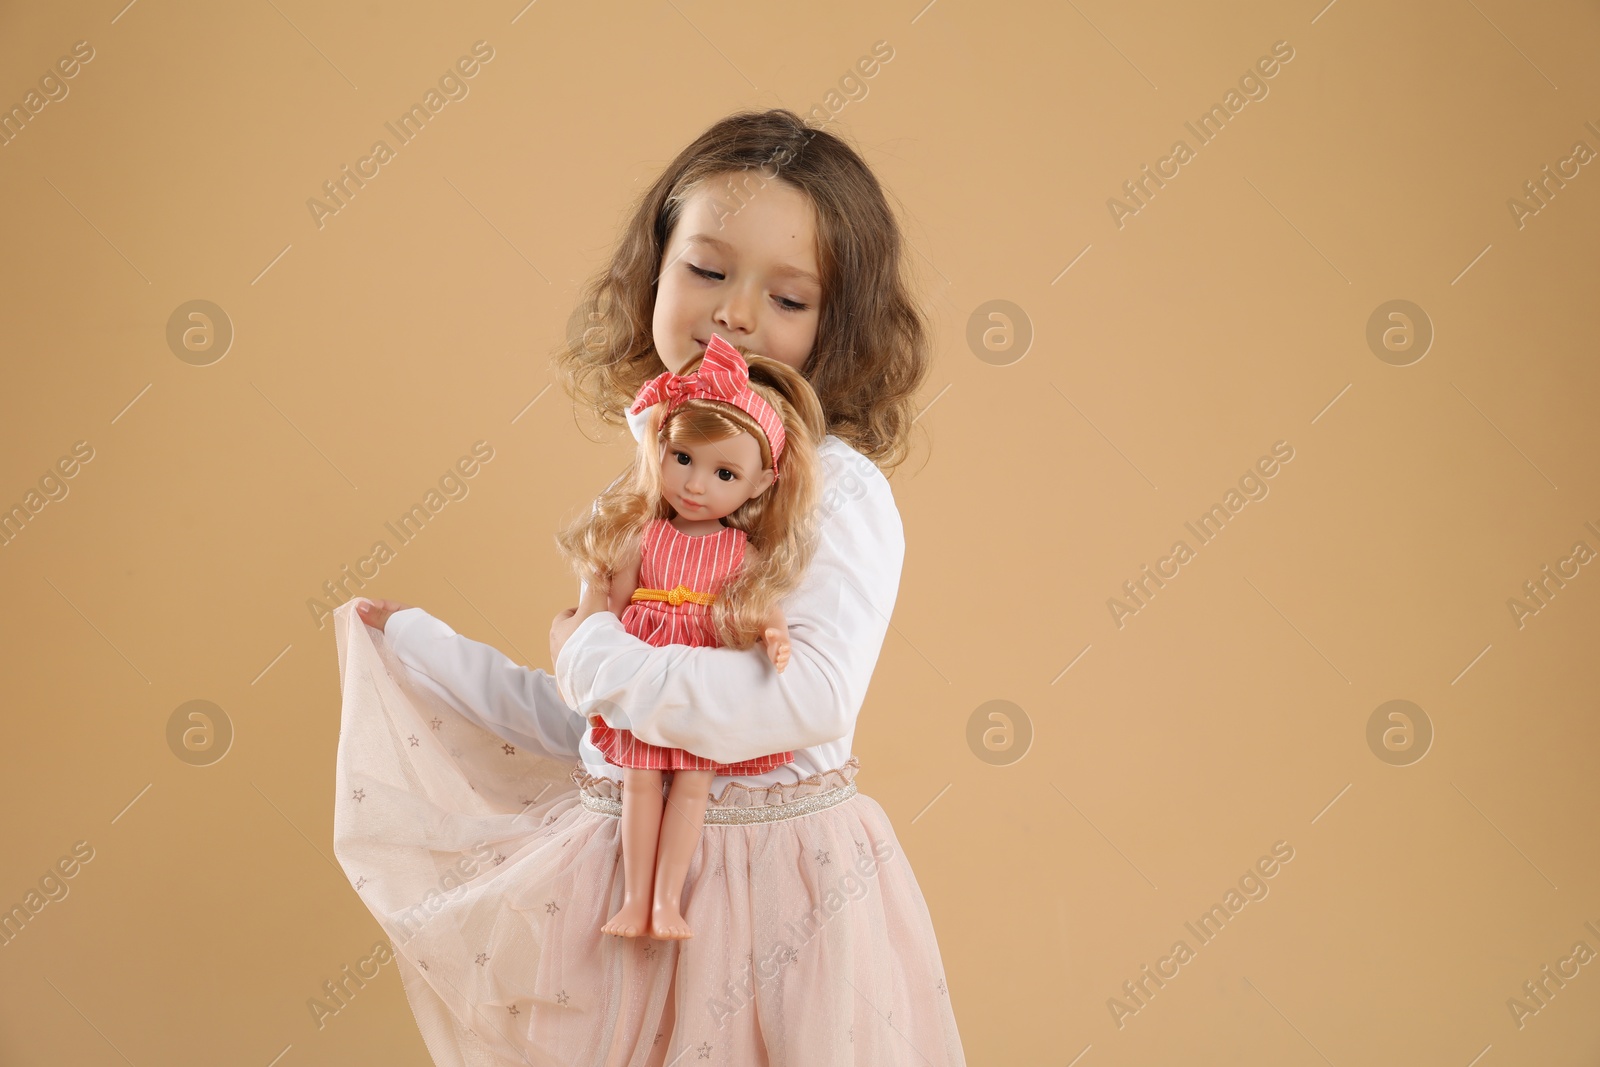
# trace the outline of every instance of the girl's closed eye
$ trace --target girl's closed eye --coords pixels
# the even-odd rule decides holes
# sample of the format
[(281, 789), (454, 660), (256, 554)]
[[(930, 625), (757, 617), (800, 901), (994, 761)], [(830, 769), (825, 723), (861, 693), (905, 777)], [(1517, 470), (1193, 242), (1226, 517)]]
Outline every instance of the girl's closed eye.
[[(785, 297), (775, 297), (783, 311), (798, 312), (807, 310), (810, 305)], [(686, 263), (689, 270), (697, 276), (710, 280), (722, 280), (724, 276), (718, 272), (708, 270)]]

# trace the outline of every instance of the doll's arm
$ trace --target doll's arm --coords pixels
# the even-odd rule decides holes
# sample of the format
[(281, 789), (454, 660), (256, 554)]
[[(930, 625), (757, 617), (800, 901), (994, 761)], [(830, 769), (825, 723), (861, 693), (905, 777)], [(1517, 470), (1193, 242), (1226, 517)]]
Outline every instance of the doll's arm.
[[(780, 672), (789, 664), (789, 616), (784, 615), (784, 606), (778, 603), (762, 623), (762, 632), (755, 634), (755, 640), (761, 641), (766, 650), (766, 656)], [(744, 566), (755, 566), (760, 559), (754, 549), (744, 549)]]
[[(609, 612), (620, 619), (631, 600), (633, 592), (637, 589), (640, 561), (636, 556), (631, 561), (623, 563), (621, 569), (614, 573), (607, 585), (590, 587), (586, 582), (580, 591), (579, 620), (597, 612)], [(603, 722), (603, 718), (592, 710), (586, 719), (592, 726)]]
[(624, 564), (613, 576), (610, 583), (610, 600), (608, 610), (620, 619), (630, 602), (633, 594), (637, 590), (640, 567), (640, 559), (636, 554), (630, 561)]
[(574, 617), (576, 624), (596, 612), (611, 612), (620, 618), (627, 607), (637, 586), (640, 569), (640, 547), (636, 545), (616, 562), (616, 571), (607, 580), (591, 583), (585, 579), (580, 582), (579, 602)]
[(598, 710), (612, 727), (626, 728), (650, 744), (684, 749), (725, 763), (822, 744), (851, 735), (889, 625), (904, 559), (903, 527), (888, 482), (871, 462), (834, 437), (818, 449), (824, 471), (817, 551), (798, 588), (782, 602), (793, 649), (787, 668), (779, 675), (761, 648), (653, 646), (625, 632), (616, 616), (602, 611), (585, 619), (562, 646), (554, 668), (562, 687), (581, 711)]

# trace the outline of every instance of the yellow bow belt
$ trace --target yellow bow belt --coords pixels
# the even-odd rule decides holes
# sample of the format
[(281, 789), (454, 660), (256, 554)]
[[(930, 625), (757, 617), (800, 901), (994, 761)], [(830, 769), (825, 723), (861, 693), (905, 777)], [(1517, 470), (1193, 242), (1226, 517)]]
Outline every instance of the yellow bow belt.
[(631, 596), (631, 601), (642, 601), (646, 600), (665, 601), (674, 606), (689, 601), (709, 605), (716, 599), (715, 595), (689, 589), (681, 584), (673, 589), (669, 590), (637, 588)]

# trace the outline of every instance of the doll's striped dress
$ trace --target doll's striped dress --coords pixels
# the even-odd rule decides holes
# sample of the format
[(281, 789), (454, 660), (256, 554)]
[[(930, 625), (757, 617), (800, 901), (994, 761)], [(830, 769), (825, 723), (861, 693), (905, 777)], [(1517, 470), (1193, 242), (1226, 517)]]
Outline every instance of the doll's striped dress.
[[(745, 532), (725, 525), (715, 534), (695, 536), (682, 533), (669, 520), (653, 519), (643, 530), (638, 583), (640, 592), (651, 590), (665, 592), (680, 588), (713, 596), (742, 564), (746, 545)], [(611, 765), (634, 768), (710, 770), (721, 777), (764, 773), (793, 760), (793, 752), (776, 753), (725, 765), (680, 749), (654, 746), (636, 738), (627, 729), (612, 727), (597, 718), (591, 721), (590, 740)], [(711, 605), (686, 598), (675, 604), (663, 599), (633, 599), (620, 617), (626, 631), (654, 646), (674, 644), (715, 647), (720, 644), (711, 621)]]

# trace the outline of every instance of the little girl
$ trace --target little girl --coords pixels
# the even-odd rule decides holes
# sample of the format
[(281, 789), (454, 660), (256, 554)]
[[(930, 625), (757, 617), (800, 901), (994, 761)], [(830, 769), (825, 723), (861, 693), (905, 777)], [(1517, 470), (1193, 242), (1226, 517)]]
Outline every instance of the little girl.
[[(359, 895), (394, 944), (393, 958), (428, 1049), (442, 1065), (848, 1064), (941, 1067), (965, 1063), (934, 927), (913, 871), (882, 807), (858, 789), (851, 739), (893, 612), (904, 555), (903, 527), (886, 477), (905, 457), (929, 358), (926, 320), (910, 297), (899, 226), (872, 171), (845, 142), (783, 110), (730, 115), (689, 143), (643, 193), (610, 261), (588, 285), (574, 319), (588, 325), (556, 358), (556, 368), (577, 405), (642, 437), (647, 414), (626, 411), (645, 380), (684, 368), (715, 334), (802, 372), (817, 394), (826, 420), (816, 554), (783, 606), (792, 652), (781, 675), (758, 648), (654, 646), (632, 635), (589, 589), (551, 624), (552, 677), (459, 634), (420, 608), (356, 597), (335, 610), (344, 705), (336, 769), (335, 852)], [(585, 735), (593, 713), (650, 744), (683, 749), (725, 763), (792, 750), (793, 761), (758, 775), (713, 778), (682, 901), (693, 939), (612, 938), (600, 931), (622, 896), (619, 779)]]
[[(815, 447), (826, 431), (820, 403), (799, 371), (757, 355), (746, 358), (715, 333), (697, 367), (681, 376), (668, 371), (644, 384), (629, 413), (652, 409), (632, 468), (597, 500), (592, 511), (559, 535), (558, 544), (592, 591), (609, 595), (607, 609), (620, 617), (625, 631), (654, 645), (749, 647), (760, 639), (778, 672), (785, 668), (790, 651), (786, 621), (778, 600), (796, 587), (813, 554), (818, 471)], [(714, 776), (739, 777), (761, 774), (793, 760), (790, 751), (725, 764), (678, 749), (649, 745), (595, 714), (589, 740), (623, 775), (622, 833), (625, 886), (622, 906), (601, 929), (610, 934), (676, 939), (693, 936), (679, 909), (685, 873), (701, 831), (708, 790)], [(663, 771), (673, 771), (665, 821), (661, 796)]]

